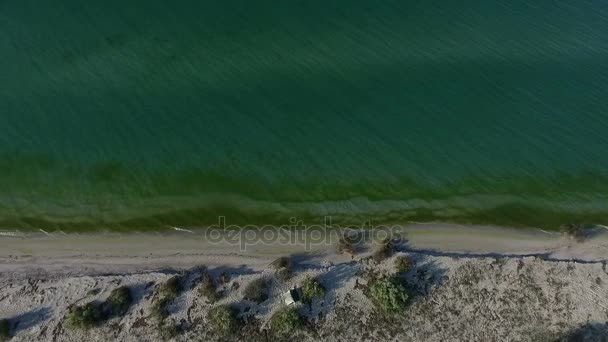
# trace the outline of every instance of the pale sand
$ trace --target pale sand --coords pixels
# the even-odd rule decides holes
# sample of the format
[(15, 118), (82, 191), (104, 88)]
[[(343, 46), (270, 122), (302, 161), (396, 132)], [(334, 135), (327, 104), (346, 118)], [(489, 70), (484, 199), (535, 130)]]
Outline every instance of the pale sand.
[[(185, 269), (189, 278), (195, 278), (205, 268), (216, 275), (225, 270), (231, 274), (231, 283), (226, 286), (227, 296), (220, 303), (242, 303), (242, 290), (249, 281), (261, 276), (273, 276), (268, 264), (278, 256), (293, 255), (298, 265), (293, 279), (286, 283), (273, 282), (271, 298), (242, 315), (259, 319), (261, 330), (270, 316), (281, 304), (280, 294), (300, 282), (308, 275), (319, 276), (329, 291), (325, 299), (314, 304), (311, 311), (304, 310), (311, 321), (317, 323), (316, 333), (303, 332), (301, 337), (306, 340), (365, 340), (382, 337), (382, 331), (375, 331), (373, 306), (355, 285), (362, 280), (360, 272), (367, 269), (392, 271), (392, 259), (375, 266), (364, 258), (369, 255), (370, 246), (354, 259), (336, 253), (332, 243), (308, 250), (302, 245), (259, 244), (242, 251), (238, 245), (208, 243), (201, 234), (181, 231), (168, 234), (35, 234), (0, 238), (0, 317), (11, 318), (15, 340), (46, 340), (67, 341), (112, 339), (130, 341), (158, 340), (154, 324), (139, 325), (148, 316), (155, 288), (174, 273)], [(525, 340), (525, 336), (546, 331), (553, 339), (588, 322), (608, 321), (608, 277), (604, 261), (608, 256), (608, 238), (601, 228), (587, 241), (580, 243), (558, 233), (490, 227), (472, 227), (437, 224), (421, 224), (404, 227), (399, 253), (409, 255), (418, 261), (417, 268), (408, 275), (409, 281), (423, 296), (410, 307), (409, 323), (388, 335), (404, 340), (455, 340), (490, 339)], [(136, 291), (136, 304), (125, 317), (109, 322), (121, 325), (119, 330), (105, 326), (85, 334), (63, 330), (61, 324), (70, 304), (103, 299), (120, 284), (132, 286)], [(178, 340), (214, 340), (203, 323), (210, 307), (195, 289), (188, 289), (173, 305), (170, 321), (183, 322), (192, 328)], [(228, 289), (235, 281), (242, 285), (236, 290)], [(91, 289), (100, 289), (98, 295), (87, 294)]]
[[(282, 255), (312, 252), (317, 254), (335, 251), (334, 238), (329, 244), (313, 245), (311, 250), (306, 250), (304, 244), (261, 243), (250, 245), (243, 251), (238, 244), (220, 243), (209, 243), (201, 233), (178, 232), (168, 229), (167, 234), (149, 233), (116, 234), (112, 233), (82, 234), (32, 234), (12, 236), (0, 236), (0, 271), (22, 271), (27, 268), (42, 268), (50, 272), (62, 270), (72, 273), (83, 272), (88, 274), (92, 272), (114, 273), (171, 268), (185, 268), (201, 265), (233, 265), (242, 263), (242, 258), (246, 258), (248, 263), (263, 264), (277, 256)], [(406, 242), (406, 249), (422, 252), (466, 256), (470, 254), (537, 255), (545, 254), (549, 258), (568, 260), (598, 261), (608, 259), (608, 236), (600, 228), (598, 234), (582, 245), (559, 233), (534, 230), (440, 224), (418, 224), (402, 227), (402, 236)]]

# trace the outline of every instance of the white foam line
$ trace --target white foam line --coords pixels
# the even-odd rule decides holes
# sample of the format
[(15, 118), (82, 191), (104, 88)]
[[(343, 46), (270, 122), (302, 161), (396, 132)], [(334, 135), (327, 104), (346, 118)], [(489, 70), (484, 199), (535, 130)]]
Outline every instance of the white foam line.
[(179, 231), (191, 233), (193, 233), (193, 231), (191, 230), (180, 228), (172, 226), (170, 226), (168, 227), (175, 229), (173, 230)]

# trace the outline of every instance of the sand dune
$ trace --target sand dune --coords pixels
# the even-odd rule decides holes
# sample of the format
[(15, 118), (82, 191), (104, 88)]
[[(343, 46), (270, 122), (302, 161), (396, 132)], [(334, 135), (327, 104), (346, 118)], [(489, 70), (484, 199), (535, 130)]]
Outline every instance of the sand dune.
[[(0, 318), (10, 318), (15, 341), (28, 341), (34, 339), (60, 341), (82, 340), (83, 333), (66, 329), (62, 323), (70, 305), (105, 299), (114, 288), (127, 284), (134, 293), (135, 303), (124, 317), (116, 318), (87, 333), (87, 337), (99, 340), (147, 341), (159, 339), (159, 331), (149, 316), (158, 286), (172, 276), (181, 273), (186, 290), (171, 304), (169, 320), (185, 330), (175, 340), (212, 340), (216, 337), (205, 326), (207, 312), (212, 306), (198, 294), (196, 281), (204, 271), (216, 276), (223, 272), (230, 274), (230, 281), (223, 285), (225, 295), (219, 303), (236, 303), (241, 310), (240, 315), (249, 322), (246, 330), (239, 332), (252, 340), (265, 340), (266, 320), (282, 305), (281, 294), (310, 275), (318, 277), (328, 289), (326, 297), (299, 311), (310, 321), (310, 328), (293, 333), (305, 340), (365, 340), (394, 337), (403, 340), (528, 340), (533, 334), (537, 340), (562, 338), (580, 329), (586, 334), (605, 331), (600, 323), (608, 320), (608, 278), (604, 262), (608, 240), (600, 233), (582, 243), (556, 233), (486, 227), (464, 227), (444, 225), (415, 225), (403, 227), (395, 255), (409, 255), (417, 264), (405, 277), (416, 295), (400, 321), (379, 320), (373, 305), (357, 285), (366, 282), (361, 275), (367, 270), (392, 272), (392, 258), (376, 265), (369, 259), (371, 244), (362, 245), (359, 254), (353, 258), (335, 252), (333, 244), (317, 245), (310, 249), (300, 244), (287, 245), (276, 243), (252, 245), (244, 250), (237, 245), (209, 242), (202, 234), (185, 232), (166, 234), (104, 234), (88, 235), (38, 234), (0, 238)], [(243, 288), (251, 281), (260, 277), (271, 279), (270, 298), (259, 305), (243, 300)], [(294, 275), (287, 283), (276, 280), (269, 265), (276, 257), (290, 254), (296, 266)]]

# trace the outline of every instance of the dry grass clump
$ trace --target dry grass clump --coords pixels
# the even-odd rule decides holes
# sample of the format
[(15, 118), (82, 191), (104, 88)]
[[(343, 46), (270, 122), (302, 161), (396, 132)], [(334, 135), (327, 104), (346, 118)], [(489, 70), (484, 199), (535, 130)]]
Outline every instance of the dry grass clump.
[(181, 278), (178, 276), (173, 276), (164, 283), (160, 288), (157, 293), (157, 298), (156, 302), (152, 305), (151, 312), (151, 316), (161, 320), (161, 321), (169, 315), (167, 308), (171, 303), (179, 294), (182, 290), (181, 282)]
[(280, 257), (273, 261), (270, 265), (271, 266), (276, 270), (282, 268), (292, 269), (292, 262), (290, 257)]
[(275, 269), (275, 276), (279, 281), (283, 282), (289, 279), (293, 275), (293, 271), (292, 267), (293, 267), (292, 261), (290, 257), (279, 257), (269, 265)]
[(170, 322), (168, 323), (161, 323), (158, 328), (159, 333), (162, 340), (164, 341), (168, 341), (173, 340), (179, 335), (183, 332), (181, 324), (177, 324), (174, 322)]
[(401, 255), (401, 256), (396, 257), (394, 267), (395, 265), (395, 270), (399, 273), (406, 273), (410, 270), (411, 270), (413, 266), (413, 262), (411, 258), (410, 257)]
[(199, 294), (206, 297), (210, 303), (214, 303), (221, 299), (222, 293), (218, 291), (215, 281), (209, 273), (205, 273), (202, 278), (201, 283), (199, 290)]
[(257, 278), (248, 284), (243, 293), (244, 295), (244, 299), (259, 304), (267, 300), (269, 296), (269, 284), (267, 279), (263, 278)]
[(121, 286), (121, 287), (114, 289), (106, 301), (106, 304), (108, 308), (108, 314), (114, 316), (121, 316), (126, 313), (133, 302), (133, 297), (130, 288), (126, 286)]
[(209, 312), (208, 318), (210, 326), (214, 332), (222, 336), (227, 336), (235, 333), (238, 328), (239, 324), (237, 317), (237, 313), (235, 309), (227, 305), (223, 305), (212, 308)]

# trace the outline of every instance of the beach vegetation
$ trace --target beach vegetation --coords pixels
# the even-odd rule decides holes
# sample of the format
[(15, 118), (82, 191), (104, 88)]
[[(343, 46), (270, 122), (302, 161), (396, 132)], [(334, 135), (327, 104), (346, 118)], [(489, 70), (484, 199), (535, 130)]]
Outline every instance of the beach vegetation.
[(67, 327), (74, 329), (89, 329), (99, 324), (102, 320), (104, 315), (99, 305), (92, 302), (79, 306), (72, 306), (69, 311), (67, 317)]
[(373, 277), (368, 283), (367, 295), (374, 303), (378, 308), (387, 313), (395, 313), (403, 310), (407, 305), (409, 297), (407, 289), (398, 278), (391, 276), (384, 275), (377, 277)]
[(250, 301), (260, 304), (268, 299), (269, 285), (268, 280), (264, 278), (257, 278), (248, 284), (245, 288), (243, 293), (244, 295), (244, 299)]
[(411, 270), (413, 266), (413, 262), (409, 256), (399, 255), (401, 256), (396, 257), (394, 265), (395, 269), (398, 273), (406, 273)]
[(291, 333), (295, 330), (301, 328), (304, 324), (304, 320), (295, 307), (285, 307), (280, 309), (271, 317), (270, 321), (270, 325), (272, 332), (279, 336), (285, 336)]
[(168, 307), (172, 300), (168, 298), (164, 297), (160, 297), (155, 301), (151, 307), (151, 316), (159, 320), (163, 320), (165, 318), (169, 315)]
[(0, 342), (4, 342), (9, 340), (11, 338), (10, 331), (10, 324), (9, 320), (5, 319), (1, 319), (0, 322)]
[(160, 336), (163, 341), (167, 341), (175, 339), (178, 335), (182, 332), (181, 325), (174, 322), (169, 322), (171, 323), (160, 323), (158, 328), (160, 335)]
[(161, 297), (170, 298), (171, 300), (176, 298), (182, 289), (181, 286), (181, 280), (179, 276), (173, 276), (166, 281), (161, 287), (158, 294)]
[(290, 257), (280, 257), (273, 261), (270, 265), (270, 266), (276, 270), (283, 268), (286, 268), (291, 270), (292, 266), (292, 261)]
[(163, 283), (159, 289), (156, 296), (156, 300), (151, 308), (151, 315), (157, 319), (162, 320), (169, 315), (168, 308), (172, 301), (176, 299), (179, 294), (182, 290), (181, 281), (181, 277), (177, 276), (173, 276)]
[(324, 286), (320, 283), (318, 279), (310, 277), (307, 277), (302, 284), (302, 301), (309, 303), (315, 298), (322, 298), (325, 296), (326, 290)]
[(239, 324), (237, 317), (237, 313), (235, 309), (227, 305), (222, 305), (213, 308), (209, 312), (208, 319), (211, 329), (215, 332), (220, 335), (225, 336), (229, 335), (233, 333), (237, 330)]
[(292, 276), (293, 272), (292, 268), (293, 266), (292, 261), (290, 257), (280, 257), (271, 263), (270, 265), (275, 271), (275, 278), (280, 281), (283, 282), (287, 281)]
[(110, 295), (106, 300), (106, 304), (108, 308), (108, 314), (114, 316), (121, 316), (126, 313), (133, 302), (133, 297), (130, 288), (126, 286), (122, 286), (113, 290)]
[(208, 273), (204, 273), (202, 278), (201, 285), (199, 288), (199, 294), (207, 298), (210, 303), (214, 303), (221, 299), (222, 296), (220, 292), (218, 292), (216, 284), (212, 276)]

